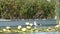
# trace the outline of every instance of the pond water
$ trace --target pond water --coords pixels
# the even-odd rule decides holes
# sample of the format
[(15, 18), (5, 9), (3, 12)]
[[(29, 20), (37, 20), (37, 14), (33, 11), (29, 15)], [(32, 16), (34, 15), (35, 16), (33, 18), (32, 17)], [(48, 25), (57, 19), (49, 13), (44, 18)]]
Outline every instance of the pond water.
[(21, 33), (15, 32), (11, 32), (13, 33), (0, 33), (1, 34), (60, 34), (60, 32), (26, 32), (28, 33), (24, 32), (19, 32)]

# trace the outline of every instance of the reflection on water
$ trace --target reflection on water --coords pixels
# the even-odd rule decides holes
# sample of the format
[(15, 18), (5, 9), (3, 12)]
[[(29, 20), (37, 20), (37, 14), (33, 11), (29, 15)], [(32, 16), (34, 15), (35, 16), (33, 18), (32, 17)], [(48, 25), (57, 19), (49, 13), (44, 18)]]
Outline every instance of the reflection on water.
[(15, 32), (11, 32), (13, 33), (0, 33), (1, 34), (60, 34), (60, 32), (19, 32), (21, 33)]

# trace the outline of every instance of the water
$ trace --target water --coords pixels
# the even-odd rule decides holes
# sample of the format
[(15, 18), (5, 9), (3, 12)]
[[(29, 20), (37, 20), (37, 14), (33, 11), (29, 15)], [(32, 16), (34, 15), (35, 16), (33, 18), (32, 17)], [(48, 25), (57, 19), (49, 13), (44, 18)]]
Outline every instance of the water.
[[(23, 20), (23, 21), (21, 20), (20, 21), (7, 21), (7, 22), (6, 21), (0, 21), (0, 28), (2, 30), (3, 28), (6, 28), (6, 26), (11, 26), (11, 29), (14, 29), (17, 28), (18, 25), (22, 25), (22, 27), (25, 27), (23, 25), (26, 25), (25, 22), (28, 22), (33, 24), (34, 20), (29, 20), (30, 21), (26, 20), (26, 21)], [(55, 26), (55, 25), (53, 25), (53, 24), (56, 24), (56, 21), (55, 20), (36, 20), (37, 21), (37, 24), (41, 24), (41, 25), (39, 25), (38, 27), (42, 27), (45, 28), (48, 27), (49, 24), (49, 28), (50, 26)], [(0, 32), (0, 34), (60, 34), (60, 32), (20, 32), (18, 33), (18, 32), (11, 32), (11, 33), (8, 33), (8, 32)], [(43, 26), (46, 26), (46, 27), (43, 27)], [(16, 26), (14, 27), (14, 26)], [(51, 24), (52, 24), (52, 25)]]
[(22, 25), (22, 26), (27, 24), (24, 23), (28, 22), (33, 24), (34, 26), (34, 21), (36, 21), (36, 25), (41, 26), (55, 26), (57, 24), (56, 21), (57, 20), (39, 20), (41, 19), (37, 20), (32, 20), (34, 19), (30, 20), (18, 20), (6, 21), (0, 21), (0, 27), (7, 26), (15, 26)]
[(13, 33), (0, 33), (1, 34), (60, 34), (60, 32), (19, 32), (21, 33), (15, 32), (11, 32)]

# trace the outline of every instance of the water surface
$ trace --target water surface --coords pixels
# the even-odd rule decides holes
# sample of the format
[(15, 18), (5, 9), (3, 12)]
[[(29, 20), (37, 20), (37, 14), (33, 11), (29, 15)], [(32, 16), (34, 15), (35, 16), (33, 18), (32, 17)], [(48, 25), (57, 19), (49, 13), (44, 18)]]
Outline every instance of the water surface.
[(16, 32), (11, 32), (13, 33), (0, 33), (1, 34), (60, 34), (60, 32), (18, 32), (20, 33)]

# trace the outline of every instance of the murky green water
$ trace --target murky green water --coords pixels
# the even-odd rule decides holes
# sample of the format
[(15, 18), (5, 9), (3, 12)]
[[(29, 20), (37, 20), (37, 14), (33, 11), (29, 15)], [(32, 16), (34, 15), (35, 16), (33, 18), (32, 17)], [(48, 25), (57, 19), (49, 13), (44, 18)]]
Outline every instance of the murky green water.
[(13, 33), (0, 33), (1, 34), (60, 34), (60, 32), (19, 32), (21, 33), (15, 32), (11, 32)]

